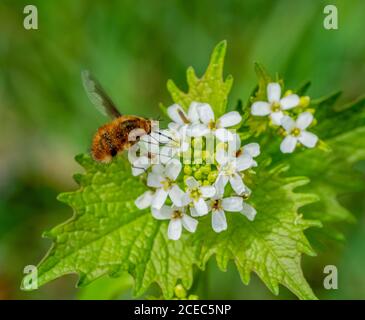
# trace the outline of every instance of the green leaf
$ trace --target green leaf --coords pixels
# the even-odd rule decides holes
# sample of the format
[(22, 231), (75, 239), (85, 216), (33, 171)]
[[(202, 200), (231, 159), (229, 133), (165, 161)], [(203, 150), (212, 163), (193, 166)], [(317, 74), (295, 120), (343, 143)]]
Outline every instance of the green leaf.
[(335, 103), (341, 93), (335, 93), (320, 103), (318, 107), (320, 112), (322, 108), (326, 110), (316, 115), (318, 121), (318, 125), (312, 129), (314, 132), (319, 135), (321, 139), (329, 139), (337, 136), (365, 125), (365, 97), (360, 98), (354, 102), (340, 108), (336, 107)]
[(167, 239), (167, 224), (153, 218), (149, 210), (142, 211), (137, 209), (134, 204), (136, 197), (144, 192), (144, 185), (137, 179), (131, 176), (129, 163), (123, 158), (115, 160), (109, 165), (100, 165), (86, 155), (77, 156), (77, 161), (85, 168), (86, 173), (79, 177), (80, 187), (78, 191), (60, 194), (59, 199), (68, 204), (74, 209), (74, 216), (66, 222), (44, 234), (54, 241), (53, 246), (38, 267), (38, 285), (40, 286), (65, 274), (78, 273), (80, 277), (78, 285), (83, 286), (106, 274), (117, 276), (127, 270), (135, 279), (134, 295), (142, 295), (152, 282), (156, 282), (161, 288), (165, 297), (170, 299), (173, 295), (173, 289), (179, 279), (187, 289), (191, 286), (193, 278), (193, 265), (197, 263), (197, 247), (190, 243), (185, 232), (181, 241), (172, 241)]
[(253, 99), (250, 102), (262, 100), (260, 101), (266, 101), (267, 99), (267, 85), (273, 81), (272, 79), (264, 67), (264, 66), (259, 63), (255, 63), (254, 67), (258, 80), (258, 84), (257, 91), (252, 95)]
[[(333, 94), (330, 99), (332, 102), (328, 105), (328, 99), (322, 100), (327, 102), (327, 107), (332, 109), (324, 113), (326, 117), (321, 116), (318, 120), (318, 126), (315, 131), (321, 137), (328, 137), (324, 141), (331, 151), (325, 152), (319, 149), (306, 150), (293, 155), (289, 160), (290, 168), (290, 174), (295, 175), (300, 173), (310, 178), (311, 182), (309, 186), (305, 190), (309, 190), (316, 193), (320, 198), (320, 202), (306, 209), (306, 216), (322, 221), (326, 232), (325, 236), (331, 238), (339, 240), (343, 240), (344, 236), (341, 230), (344, 223), (353, 223), (355, 219), (352, 213), (342, 205), (339, 198), (342, 195), (365, 190), (365, 181), (361, 174), (354, 169), (354, 165), (361, 160), (365, 160), (365, 99), (360, 99), (354, 103), (347, 106), (340, 111), (335, 111), (333, 104), (336, 100)], [(322, 238), (321, 233), (316, 236)]]
[(207, 69), (204, 75), (200, 78), (197, 77), (193, 68), (189, 66), (187, 73), (188, 92), (186, 93), (179, 89), (171, 79), (167, 83), (167, 88), (171, 95), (174, 102), (180, 104), (183, 108), (187, 109), (192, 101), (209, 103), (212, 107), (217, 118), (225, 112), (227, 104), (227, 98), (233, 83), (233, 77), (230, 75), (223, 81), (223, 71), (224, 59), (227, 45), (226, 41), (221, 41), (214, 49)]
[(133, 285), (133, 280), (131, 276), (126, 273), (121, 275), (117, 278), (103, 277), (80, 289), (77, 294), (77, 298), (80, 300), (107, 300), (116, 299), (126, 292), (128, 292)]
[(249, 202), (253, 204), (257, 210), (255, 221), (250, 221), (238, 213), (227, 214), (228, 230), (218, 234), (211, 231), (210, 218), (206, 219), (199, 227), (197, 235), (202, 241), (202, 258), (204, 263), (215, 253), (218, 266), (225, 271), (229, 261), (233, 260), (244, 283), (249, 284), (250, 274), (253, 270), (274, 294), (279, 294), (279, 284), (286, 286), (301, 299), (317, 299), (303, 276), (300, 264), (302, 252), (312, 256), (315, 254), (303, 233), (308, 227), (321, 225), (316, 221), (303, 219), (296, 211), (303, 206), (318, 200), (317, 196), (313, 194), (294, 193), (294, 189), (308, 183), (308, 179), (299, 177), (293, 178), (283, 178), (282, 173), (288, 169), (280, 166), (270, 170), (266, 168), (257, 168), (257, 176), (254, 183), (252, 197)]

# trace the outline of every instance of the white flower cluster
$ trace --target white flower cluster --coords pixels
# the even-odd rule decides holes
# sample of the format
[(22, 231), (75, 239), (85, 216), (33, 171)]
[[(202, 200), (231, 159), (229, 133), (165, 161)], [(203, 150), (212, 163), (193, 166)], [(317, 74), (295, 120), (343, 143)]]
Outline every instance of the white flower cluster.
[(281, 97), (281, 87), (279, 83), (269, 83), (267, 87), (267, 95), (268, 101), (257, 101), (252, 104), (251, 110), (251, 114), (255, 116), (269, 116), (273, 124), (282, 126), (285, 131), (285, 137), (280, 146), (280, 150), (284, 153), (292, 153), (295, 149), (298, 143), (306, 147), (311, 148), (315, 147), (318, 141), (318, 137), (314, 134), (306, 130), (313, 121), (313, 115), (308, 112), (304, 112), (299, 115), (296, 120), (293, 119), (285, 114), (286, 110), (291, 109), (299, 105), (300, 99), (298, 95), (294, 94), (290, 94), (284, 97)]
[(229, 112), (217, 119), (210, 105), (205, 103), (192, 102), (187, 112), (178, 104), (171, 105), (167, 111), (173, 122), (168, 124), (168, 129), (145, 136), (129, 150), (129, 159), (132, 165), (134, 175), (146, 173), (149, 190), (137, 198), (135, 203), (138, 208), (143, 209), (150, 207), (153, 217), (157, 219), (169, 219), (168, 238), (175, 240), (180, 238), (183, 228), (190, 232), (195, 232), (200, 217), (211, 213), (211, 223), (214, 231), (219, 232), (227, 229), (227, 222), (225, 212), (238, 212), (246, 216), (249, 220), (253, 220), (257, 211), (245, 201), (251, 192), (245, 184), (243, 179), (245, 171), (258, 165), (253, 158), (260, 154), (259, 144), (253, 143), (242, 146), (239, 137), (232, 128), (240, 123), (242, 119), (240, 114), (235, 111)]

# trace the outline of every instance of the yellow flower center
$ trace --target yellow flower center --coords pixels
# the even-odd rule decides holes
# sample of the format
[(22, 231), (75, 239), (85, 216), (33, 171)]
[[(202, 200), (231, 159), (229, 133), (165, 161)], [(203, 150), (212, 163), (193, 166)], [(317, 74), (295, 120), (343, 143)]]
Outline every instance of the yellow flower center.
[(235, 167), (232, 163), (227, 163), (229, 164), (225, 165), (224, 170), (225, 175), (230, 176), (231, 176), (236, 172), (236, 168)]
[(274, 112), (279, 112), (281, 110), (281, 106), (279, 102), (274, 102), (271, 106), (271, 110)]
[(221, 203), (223, 201), (216, 199), (218, 200), (213, 200), (212, 203), (212, 209), (214, 210), (218, 210), (222, 208)]
[(210, 130), (214, 130), (215, 129), (217, 124), (216, 123), (214, 120), (211, 120), (208, 125), (208, 127)]
[(162, 187), (165, 191), (169, 190), (172, 185), (172, 181), (169, 179), (167, 179), (161, 182), (162, 186)]
[(175, 210), (172, 214), (172, 219), (178, 219), (182, 218), (183, 213), (181, 211), (177, 210)]
[(190, 193), (191, 198), (197, 201), (201, 196), (202, 195), (200, 190), (198, 189), (200, 188), (195, 188), (191, 190)]
[(291, 135), (295, 137), (298, 137), (300, 135), (301, 131), (299, 128), (295, 128), (291, 131)]

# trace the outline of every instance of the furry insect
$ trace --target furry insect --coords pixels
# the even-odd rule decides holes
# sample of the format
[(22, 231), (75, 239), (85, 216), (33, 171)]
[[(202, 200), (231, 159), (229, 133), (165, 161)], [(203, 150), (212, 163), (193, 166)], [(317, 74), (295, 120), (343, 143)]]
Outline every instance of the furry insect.
[[(106, 93), (100, 84), (90, 73), (91, 72), (84, 70), (81, 75), (83, 84), (86, 92), (90, 100), (101, 113), (113, 119), (112, 121), (99, 128), (93, 139), (92, 144), (91, 151), (93, 158), (97, 161), (107, 163), (111, 161), (115, 156), (130, 148), (134, 144), (139, 141), (141, 137), (152, 132), (153, 121), (151, 120), (136, 116), (130, 115), (123, 115), (120, 113), (111, 99)], [(162, 135), (162, 133), (157, 132), (157, 133)]]

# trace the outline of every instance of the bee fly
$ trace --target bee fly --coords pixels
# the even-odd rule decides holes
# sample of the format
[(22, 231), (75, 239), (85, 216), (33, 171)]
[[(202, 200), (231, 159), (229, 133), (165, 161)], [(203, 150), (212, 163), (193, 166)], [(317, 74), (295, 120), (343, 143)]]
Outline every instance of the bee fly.
[[(100, 127), (93, 138), (91, 152), (94, 159), (99, 162), (108, 163), (117, 155), (128, 149), (137, 142), (145, 135), (150, 135), (155, 121), (132, 115), (123, 115), (120, 113), (111, 99), (106, 93), (98, 81), (93, 77), (89, 71), (85, 70), (81, 74), (83, 85), (88, 96), (93, 105), (103, 114), (113, 119), (112, 121)], [(156, 133), (169, 139), (171, 138), (156, 130)]]

